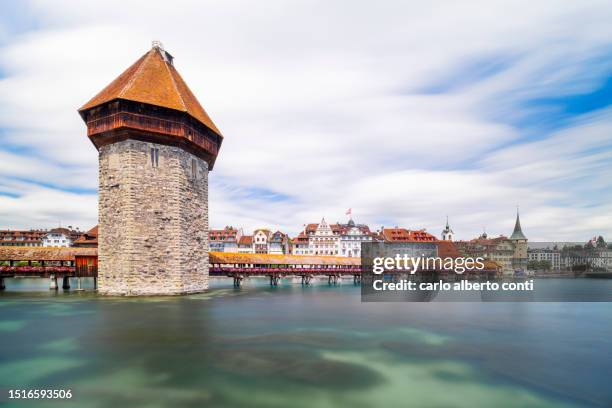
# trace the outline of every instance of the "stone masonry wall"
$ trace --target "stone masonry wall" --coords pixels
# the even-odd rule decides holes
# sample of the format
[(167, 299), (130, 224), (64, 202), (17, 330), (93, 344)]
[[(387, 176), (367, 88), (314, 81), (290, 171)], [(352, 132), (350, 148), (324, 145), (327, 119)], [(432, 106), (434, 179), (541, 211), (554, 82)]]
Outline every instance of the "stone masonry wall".
[[(132, 140), (127, 140), (99, 148), (99, 244), (98, 289), (100, 293), (110, 295), (162, 295), (194, 293), (208, 289), (208, 166), (206, 162), (179, 148)], [(159, 167), (153, 167), (150, 150), (152, 146), (159, 149)], [(196, 176), (192, 175), (193, 159), (196, 164)]]

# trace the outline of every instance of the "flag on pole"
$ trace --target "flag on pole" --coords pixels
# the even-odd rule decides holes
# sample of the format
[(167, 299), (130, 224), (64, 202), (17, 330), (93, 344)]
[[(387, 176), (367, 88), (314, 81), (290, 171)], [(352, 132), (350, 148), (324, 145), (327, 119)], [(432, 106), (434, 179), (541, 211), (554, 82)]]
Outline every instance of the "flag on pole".
[(347, 209), (347, 210), (345, 214), (348, 215), (352, 215), (352, 208), (351, 208)]

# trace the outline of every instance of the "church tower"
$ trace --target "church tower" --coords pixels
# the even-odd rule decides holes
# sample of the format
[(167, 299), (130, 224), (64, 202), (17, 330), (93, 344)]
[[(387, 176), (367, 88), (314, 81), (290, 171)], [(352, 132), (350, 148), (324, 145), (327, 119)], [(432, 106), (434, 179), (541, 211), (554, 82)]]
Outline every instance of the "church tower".
[(450, 228), (449, 223), (448, 217), (447, 215), (446, 221), (446, 225), (443, 231), (442, 232), (442, 240), (447, 241), (453, 241), (454, 235), (454, 233), (452, 229)]
[(512, 265), (515, 270), (519, 269), (526, 270), (527, 266), (528, 256), (527, 252), (528, 246), (528, 241), (527, 237), (523, 234), (520, 221), (519, 211), (517, 207), (517, 213), (516, 217), (515, 226), (512, 234), (509, 239), (513, 243), (514, 247), (514, 252), (513, 256)]
[(194, 293), (208, 289), (208, 175), (213, 166), (223, 139), (221, 134), (174, 67), (173, 57), (158, 42), (154, 42), (152, 48), (92, 99), (79, 109), (79, 113), (87, 125), (87, 135), (99, 151), (99, 246), (98, 287), (100, 293), (111, 295), (161, 295)]

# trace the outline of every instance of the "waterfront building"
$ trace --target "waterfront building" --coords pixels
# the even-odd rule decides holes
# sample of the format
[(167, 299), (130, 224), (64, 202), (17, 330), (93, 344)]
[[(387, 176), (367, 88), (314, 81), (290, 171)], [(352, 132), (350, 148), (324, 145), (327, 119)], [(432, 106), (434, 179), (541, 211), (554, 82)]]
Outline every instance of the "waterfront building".
[(529, 262), (544, 262), (550, 262), (551, 268), (553, 270), (561, 270), (561, 251), (556, 249), (544, 248), (534, 248), (532, 249), (528, 249), (527, 253)]
[(396, 227), (392, 228), (386, 228), (382, 227), (378, 234), (378, 239), (388, 243), (397, 242), (438, 242), (437, 238), (423, 229), (417, 230), (409, 230), (405, 228)]
[(289, 237), (284, 233), (280, 231), (276, 231), (269, 236), (268, 245), (268, 254), (289, 254)]
[(288, 236), (280, 231), (272, 232), (268, 229), (262, 228), (254, 230), (253, 235), (244, 235), (242, 229), (229, 226), (221, 230), (210, 230), (209, 234), (210, 248), (211, 252), (245, 253), (268, 254), (288, 254), (290, 244)]
[(417, 230), (411, 230), (395, 226), (394, 228), (387, 228), (383, 227), (377, 232), (375, 237), (377, 241), (385, 242), (387, 248), (393, 248), (393, 252), (412, 257), (418, 257), (423, 256), (430, 257), (434, 257), (438, 255), (438, 245), (440, 241), (434, 236), (423, 229)]
[(253, 239), (253, 235), (242, 235), (239, 239), (238, 241), (237, 250), (238, 253), (254, 253)]
[(96, 226), (84, 233), (77, 239), (73, 242), (73, 246), (78, 247), (82, 247), (97, 248), (98, 244), (98, 226)]
[(503, 274), (507, 276), (512, 276), (516, 274), (521, 274), (526, 271), (528, 258), (527, 249), (527, 238), (522, 232), (518, 210), (513, 233), (509, 238), (503, 235), (495, 238), (490, 238), (485, 232), (477, 238), (467, 241), (460, 241), (456, 242), (458, 248), (465, 256), (478, 257), (494, 261), (501, 265)]
[(308, 235), (309, 243), (309, 254), (316, 255), (338, 255), (339, 238), (340, 232), (339, 228), (336, 224), (333, 229), (323, 218), (319, 224), (314, 224), (309, 224), (306, 228), (306, 234)]
[(73, 231), (67, 228), (56, 228), (47, 232), (42, 239), (42, 247), (68, 247), (72, 246), (73, 240), (80, 235), (77, 231)]
[(594, 250), (594, 255), (592, 263), (594, 267), (599, 268), (603, 268), (608, 270), (612, 270), (612, 248), (598, 248)]
[(290, 253), (296, 255), (309, 255), (309, 241), (308, 237), (303, 230), (300, 234), (291, 240), (291, 246)]
[(49, 232), (45, 230), (0, 230), (0, 246), (19, 246), (38, 247), (43, 245), (43, 238)]
[(313, 223), (307, 224), (302, 232), (292, 240), (292, 253), (303, 255), (325, 255), (334, 256), (357, 257), (361, 256), (361, 242), (370, 242), (375, 238), (367, 225), (363, 224), (357, 224), (351, 219), (345, 224), (338, 223), (334, 224), (328, 224), (323, 217), (320, 223)]
[(100, 293), (114, 295), (162, 295), (200, 292), (208, 288), (208, 176), (214, 165), (223, 137), (175, 68), (173, 56), (166, 51), (159, 42), (154, 42), (153, 47), (98, 94), (78, 110), (87, 125), (87, 135), (99, 152), (99, 243), (98, 288)]
[(449, 223), (448, 217), (447, 215), (446, 221), (446, 225), (443, 231), (442, 232), (441, 237), (443, 241), (453, 241), (454, 235), (454, 231), (450, 228)]
[(238, 242), (243, 235), (242, 230), (231, 226), (227, 226), (223, 229), (217, 230), (209, 230), (209, 244), (211, 252), (238, 252)]
[(253, 253), (264, 254), (268, 254), (269, 250), (268, 242), (271, 234), (270, 230), (266, 229), (258, 229), (254, 231), (253, 236), (252, 242), (253, 246)]
[(489, 238), (484, 232), (480, 237), (467, 241), (456, 241), (457, 248), (466, 256), (477, 257), (497, 262), (501, 267), (503, 274), (508, 276), (514, 274), (513, 264), (514, 250), (514, 244), (505, 236), (501, 236), (493, 238)]
[(586, 247), (582, 245), (576, 245), (574, 246), (565, 246), (561, 252), (561, 259), (560, 261), (562, 268), (570, 270), (575, 268), (582, 269), (605, 269), (612, 272), (612, 249), (608, 248), (600, 248)]
[(361, 244), (364, 242), (373, 242), (373, 235), (367, 225), (361, 224), (355, 224), (351, 217), (347, 224), (338, 224), (339, 230), (339, 239), (338, 243), (339, 247), (337, 255), (351, 257), (361, 257)]

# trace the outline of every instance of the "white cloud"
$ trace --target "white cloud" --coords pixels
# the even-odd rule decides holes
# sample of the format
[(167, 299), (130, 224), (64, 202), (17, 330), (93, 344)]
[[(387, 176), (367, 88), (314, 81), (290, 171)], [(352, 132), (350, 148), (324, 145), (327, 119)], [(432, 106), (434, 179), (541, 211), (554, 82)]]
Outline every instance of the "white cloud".
[[(18, 198), (0, 195), (0, 228), (52, 228), (60, 225), (78, 227), (82, 229), (88, 229), (96, 223), (97, 217), (97, 199), (95, 195), (76, 194), (32, 185), (27, 183), (8, 184), (22, 195)], [(0, 181), (0, 189), (6, 188), (7, 184)]]
[[(608, 116), (588, 117), (571, 129), (526, 142), (527, 134), (508, 124), (530, 113), (520, 102), (528, 98), (595, 89), (605, 68), (592, 62), (610, 45), (612, 9), (607, 2), (520, 2), (426, 3), (378, 2), (375, 7), (368, 3), (307, 1), (253, 3), (242, 1), (178, 1), (166, 6), (153, 2), (108, 0), (79, 7), (73, 2), (32, 2), (30, 9), (40, 21), (40, 27), (10, 39), (0, 50), (0, 69), (7, 75), (0, 80), (0, 186), (18, 178), (65, 188), (94, 187), (96, 183), (96, 151), (87, 139), (77, 109), (145, 51), (151, 39), (161, 39), (175, 57), (176, 66), (226, 137), (211, 180), (211, 225), (242, 224), (246, 229), (267, 225), (294, 232), (325, 215), (331, 221), (342, 220), (344, 209), (353, 207), (357, 218), (375, 227), (388, 223), (430, 228), (437, 233), (448, 214), (459, 237), (468, 238), (480, 232), (482, 226), (495, 233), (511, 233), (515, 204), (521, 203), (525, 233), (536, 239), (585, 239), (596, 233), (612, 235), (607, 191), (610, 159), (609, 132), (612, 122)], [(15, 198), (0, 196), (0, 223), (30, 227), (59, 215), (74, 223), (95, 224), (95, 204), (89, 208), (92, 197), (44, 188)], [(487, 77), (464, 80), (488, 60), (500, 63), (501, 69)], [(53, 194), (67, 194), (76, 201), (70, 212)], [(2, 151), (5, 146), (37, 152), (32, 156)], [(281, 199), (257, 198), (260, 190), (278, 193)], [(422, 89), (441, 83), (440, 93), (424, 94)], [(45, 194), (45, 207), (32, 206), (38, 194)], [(41, 217), (24, 216), (22, 208), (41, 213)]]

